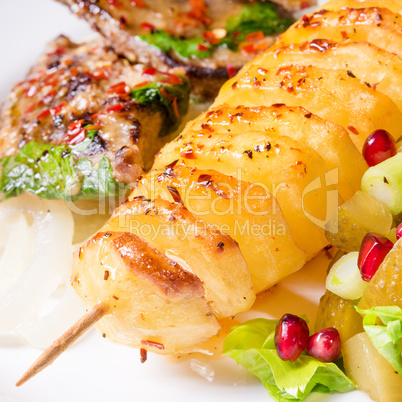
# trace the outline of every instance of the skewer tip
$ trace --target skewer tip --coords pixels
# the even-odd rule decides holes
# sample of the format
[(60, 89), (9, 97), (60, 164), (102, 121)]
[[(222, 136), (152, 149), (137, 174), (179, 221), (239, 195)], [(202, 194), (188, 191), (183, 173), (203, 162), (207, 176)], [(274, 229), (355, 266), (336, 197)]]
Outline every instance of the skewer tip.
[(52, 345), (44, 351), (22, 376), (16, 383), (16, 387), (19, 387), (25, 383), (48, 366), (52, 364), (57, 357), (59, 356), (73, 343), (87, 331), (98, 321), (104, 316), (108, 314), (109, 310), (108, 306), (102, 303), (99, 303), (94, 306), (92, 310), (88, 312), (60, 337), (52, 343)]

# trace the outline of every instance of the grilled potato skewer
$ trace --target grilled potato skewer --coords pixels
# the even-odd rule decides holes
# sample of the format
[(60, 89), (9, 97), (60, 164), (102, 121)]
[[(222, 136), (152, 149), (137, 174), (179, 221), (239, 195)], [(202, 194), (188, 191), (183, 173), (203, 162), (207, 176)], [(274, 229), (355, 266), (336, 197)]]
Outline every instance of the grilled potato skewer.
[(268, 61), (263, 68), (255, 64), (242, 70), (240, 74), (227, 82), (223, 87), (214, 104), (218, 105), (227, 103), (231, 106), (242, 104), (246, 106), (255, 106), (282, 103), (289, 105), (299, 105), (327, 120), (338, 124), (346, 129), (352, 134), (351, 138), (359, 150), (361, 150), (365, 139), (373, 131), (380, 128), (385, 129), (398, 138), (402, 135), (401, 121), (402, 115), (396, 104), (389, 98), (374, 88), (360, 81), (346, 71), (325, 69), (309, 66), (290, 65), (271, 69)]
[[(187, 351), (219, 330), (221, 319), (250, 308), (256, 293), (264, 290), (299, 268), (327, 244), (323, 227), (340, 201), (347, 200), (360, 186), (360, 179), (367, 166), (359, 152), (367, 136), (376, 129), (386, 129), (396, 138), (402, 135), (399, 84), (402, 25), (394, 12), (379, 7), (320, 12), (304, 18), (281, 37), (272, 51), (268, 51), (244, 67), (238, 75), (224, 85), (212, 109), (187, 125), (182, 134), (157, 154), (153, 170), (141, 179), (127, 202), (120, 206), (106, 225), (75, 254), (72, 283), (90, 310), (100, 302), (108, 307), (108, 313), (96, 325), (108, 339), (163, 354)], [(237, 225), (251, 224), (260, 228), (274, 221), (284, 230), (267, 233), (235, 230)], [(348, 56), (356, 50), (367, 65), (354, 75), (347, 65)], [(330, 38), (322, 56), (315, 54), (310, 47), (323, 44), (313, 40)], [(383, 67), (378, 63), (383, 56), (390, 64)], [(382, 71), (387, 83), (376, 82)], [(344, 42), (349, 36), (360, 43)]]

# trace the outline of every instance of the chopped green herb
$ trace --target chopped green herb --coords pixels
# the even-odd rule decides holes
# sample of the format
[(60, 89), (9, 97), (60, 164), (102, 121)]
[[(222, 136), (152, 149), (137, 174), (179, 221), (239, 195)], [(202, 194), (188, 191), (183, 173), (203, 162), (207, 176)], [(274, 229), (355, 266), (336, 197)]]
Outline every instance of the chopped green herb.
[(279, 18), (273, 3), (260, 2), (252, 4), (244, 6), (238, 15), (227, 20), (226, 27), (230, 37), (235, 33), (238, 33), (235, 41), (244, 41), (247, 34), (262, 31), (266, 35), (278, 34), (285, 31), (293, 22), (291, 19), (285, 18)]
[(152, 82), (145, 86), (131, 90), (130, 93), (131, 97), (137, 102), (149, 105), (156, 110), (163, 110), (166, 114), (167, 119), (160, 131), (159, 136), (164, 136), (176, 130), (180, 126), (181, 119), (187, 112), (188, 108), (190, 88), (188, 80), (181, 76), (182, 84), (172, 85), (166, 85), (160, 82)]
[(95, 134), (90, 134), (83, 142), (74, 146), (45, 144), (32, 141), (24, 146), (15, 156), (7, 157), (0, 159), (1, 176), (0, 183), (0, 191), (5, 199), (18, 195), (23, 191), (29, 192), (48, 199), (62, 199), (72, 201), (83, 198), (92, 199), (116, 196), (127, 190), (126, 186), (116, 182), (113, 178), (111, 164), (104, 155), (96, 168), (86, 157), (79, 158), (79, 154), (85, 150), (93, 140)]
[(339, 392), (347, 392), (355, 388), (352, 382), (335, 363), (324, 363), (304, 353), (294, 362), (284, 361), (277, 354), (274, 342), (275, 328), (278, 320), (256, 319), (245, 322), (241, 325), (234, 327), (224, 342), (223, 353), (230, 357), (260, 379), (271, 397), (277, 401), (284, 402), (289, 400), (298, 401), (303, 400), (312, 392), (329, 393), (334, 391)]
[[(150, 34), (138, 36), (143, 40), (167, 53), (172, 50), (176, 51), (183, 58), (194, 58), (202, 59), (210, 56), (217, 47), (226, 47), (234, 51), (238, 51), (238, 45), (245, 40), (248, 34), (261, 31), (266, 35), (278, 34), (285, 31), (293, 22), (291, 19), (279, 17), (276, 11), (274, 3), (265, 2), (261, 2), (247, 5), (242, 8), (239, 14), (228, 19), (226, 25), (227, 35), (216, 45), (208, 44), (202, 37), (184, 38), (170, 34), (162, 30), (156, 30)], [(204, 50), (206, 45), (209, 50)], [(204, 45), (200, 49), (200, 44)]]

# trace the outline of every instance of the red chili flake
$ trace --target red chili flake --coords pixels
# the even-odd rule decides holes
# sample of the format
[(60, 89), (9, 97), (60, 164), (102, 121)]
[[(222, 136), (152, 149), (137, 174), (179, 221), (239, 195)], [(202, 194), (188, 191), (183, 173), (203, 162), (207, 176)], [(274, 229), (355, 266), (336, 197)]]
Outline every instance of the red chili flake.
[(145, 8), (146, 6), (146, 4), (141, 0), (131, 0), (130, 4), (134, 7), (138, 7)]
[(205, 1), (201, 0), (190, 0), (189, 3), (190, 7), (195, 8), (207, 9), (207, 5), (206, 5)]
[(52, 116), (54, 116), (58, 114), (64, 107), (65, 105), (62, 103), (54, 107), (49, 109), (50, 112)]
[(145, 363), (147, 359), (147, 350), (142, 348), (140, 350), (140, 361), (141, 363)]
[(130, 87), (124, 82), (120, 82), (110, 87), (107, 91), (108, 94), (112, 94), (110, 93), (117, 94), (128, 94), (130, 91)]
[(180, 116), (180, 113), (178, 108), (177, 99), (178, 98), (171, 96), (168, 92), (167, 94), (166, 90), (163, 88), (160, 89), (161, 94), (171, 101), (174, 111), (175, 115), (179, 120)]
[(216, 37), (212, 31), (206, 31), (206, 30), (202, 32), (202, 36), (205, 41), (212, 45), (216, 45), (220, 43), (220, 39)]
[(301, 22), (300, 23), (302, 27), (306, 27), (310, 24), (310, 20), (308, 16), (307, 15), (303, 15), (301, 19)]
[(37, 116), (38, 121), (39, 120), (40, 120), (48, 116), (49, 114), (50, 116), (50, 109), (47, 109), (43, 111)]
[(203, 124), (201, 125), (202, 129), (206, 130), (210, 132), (214, 132), (214, 129), (208, 124)]
[(153, 81), (145, 81), (140, 83), (135, 85), (134, 88), (137, 89), (135, 88), (140, 88), (145, 86), (151, 83)]
[(54, 72), (50, 74), (49, 74), (47, 78), (41, 83), (41, 86), (53, 86), (57, 84), (59, 80), (59, 76)]
[(63, 62), (64, 65), (67, 66), (71, 65), (73, 62), (73, 60), (71, 59), (65, 59)]
[(34, 85), (32, 86), (31, 86), (28, 90), (26, 94), (26, 98), (30, 98), (37, 94), (38, 90), (38, 87)]
[(161, 74), (167, 78), (162, 79), (161, 82), (163, 83), (167, 83), (173, 85), (179, 85), (183, 83), (182, 79), (179, 77), (177, 75), (166, 72), (162, 72)]
[(116, 7), (121, 7), (123, 5), (122, 2), (121, 2), (117, 0), (108, 0), (108, 2), (111, 7), (111, 8)]
[(192, 149), (187, 149), (189, 150), (186, 150), (180, 153), (181, 156), (187, 159), (197, 159), (197, 158)]
[(93, 130), (98, 130), (102, 127), (99, 125), (89, 125), (84, 128), (88, 131)]
[(256, 31), (258, 32), (251, 33), (246, 35), (245, 39), (249, 42), (257, 42), (261, 40), (265, 37), (263, 32), (261, 31)]
[(155, 342), (144, 340), (142, 340), (140, 341), (141, 345), (147, 346), (154, 347), (160, 350), (164, 350), (165, 349), (163, 344), (162, 344)]
[(76, 133), (72, 135), (67, 132), (62, 138), (60, 142), (63, 143), (65, 143), (69, 145), (76, 145), (80, 143), (85, 140), (86, 136), (86, 132), (84, 128), (82, 128)]
[(104, 79), (108, 79), (110, 75), (110, 71), (109, 67), (103, 67), (105, 68), (100, 68), (94, 71), (92, 75), (95, 79), (100, 80)]
[(70, 69), (70, 75), (72, 76), (76, 76), (78, 73), (78, 69), (75, 67), (74, 67)]
[(119, 22), (120, 26), (126, 26), (127, 22), (127, 17), (125, 15), (121, 15), (119, 19)]
[(33, 111), (34, 108), (36, 103), (35, 102), (31, 102), (28, 106), (24, 112), (24, 114), (27, 114)]
[(151, 76), (155, 75), (157, 71), (156, 68), (152, 67), (149, 67), (143, 70), (142, 75), (147, 75)]
[(60, 46), (58, 47), (52, 52), (48, 53), (48, 56), (59, 55), (61, 55), (65, 53), (66, 52), (66, 48), (64, 46)]
[(207, 51), (211, 49), (206, 45), (205, 44), (199, 43), (197, 47), (198, 51), (202, 52), (203, 51)]
[(256, 53), (256, 49), (254, 44), (250, 44), (243, 46), (241, 49), (242, 52), (247, 55)]
[(241, 31), (235, 31), (233, 34), (233, 39), (236, 39), (240, 34), (241, 36)]
[(84, 124), (84, 119), (80, 119), (82, 120), (78, 120), (69, 124), (68, 129), (69, 131), (73, 131), (77, 129), (81, 129), (82, 127), (83, 122)]
[(359, 134), (358, 130), (354, 127), (350, 125), (346, 127), (348, 128), (347, 129), (353, 133), (353, 134), (358, 135), (359, 135)]
[(171, 186), (167, 186), (167, 189), (172, 197), (175, 203), (183, 204), (183, 201), (180, 195), (180, 194), (176, 188)]
[(310, 6), (310, 2), (308, 1), (302, 1), (300, 5), (301, 9), (308, 8)]
[(99, 112), (98, 113), (92, 114), (90, 117), (91, 120), (95, 120), (99, 118), (101, 116), (105, 115), (105, 113)]
[(147, 22), (144, 22), (140, 24), (141, 29), (143, 29), (143, 30), (151, 32), (155, 30), (155, 26)]
[(53, 90), (49, 92), (42, 98), (42, 101), (45, 105), (49, 105), (53, 100), (55, 97), (57, 93), (55, 90)]
[(267, 49), (270, 45), (269, 40), (264, 40), (264, 41), (257, 43), (254, 44), (254, 46), (257, 52), (258, 51)]
[(229, 77), (230, 78), (234, 77), (237, 73), (237, 71), (235, 67), (231, 64), (227, 64), (226, 66), (226, 70)]
[(176, 97), (174, 97), (172, 103), (173, 103), (173, 107), (175, 115), (176, 115), (177, 119), (180, 119), (181, 115), (180, 117), (180, 112), (178, 106), (178, 102)]
[(116, 112), (118, 112), (122, 110), (123, 108), (124, 107), (120, 104), (115, 104), (115, 105), (108, 107), (106, 110), (107, 113)]

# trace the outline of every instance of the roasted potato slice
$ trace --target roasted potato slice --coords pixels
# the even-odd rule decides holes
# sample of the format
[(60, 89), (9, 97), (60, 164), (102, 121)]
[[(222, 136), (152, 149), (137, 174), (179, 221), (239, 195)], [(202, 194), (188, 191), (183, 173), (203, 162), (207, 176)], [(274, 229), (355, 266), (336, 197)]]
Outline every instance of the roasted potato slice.
[(373, 0), (375, 1), (367, 0), (330, 0), (322, 6), (323, 9), (332, 11), (339, 10), (346, 7), (351, 8), (358, 8), (377, 7), (386, 8), (390, 10), (395, 13), (402, 13), (402, 5), (401, 1), (397, 0)]
[(285, 44), (310, 42), (315, 39), (329, 39), (332, 41), (337, 42), (349, 39), (356, 41), (366, 41), (397, 55), (402, 56), (402, 20), (399, 15), (385, 8), (373, 7), (372, 8), (346, 9), (334, 11), (321, 10), (308, 16), (304, 16), (283, 34), (279, 37), (278, 42)]
[[(238, 244), (250, 271), (256, 294), (272, 286), (288, 275), (299, 269), (304, 265), (306, 258), (304, 253), (295, 245), (287, 223), (275, 199), (263, 187), (242, 181), (238, 181), (235, 177), (227, 176), (212, 170), (199, 170), (179, 163), (164, 169), (155, 171), (141, 179), (131, 196), (143, 195), (147, 198), (153, 198), (156, 194), (165, 199), (173, 201), (179, 197), (189, 211), (222, 232), (229, 234)], [(232, 273), (235, 268), (231, 266)]]
[(182, 158), (187, 165), (203, 170), (212, 169), (227, 175), (233, 175), (238, 179), (260, 185), (276, 198), (289, 225), (292, 235), (297, 246), (304, 251), (309, 259), (325, 246), (327, 242), (324, 237), (323, 222), (333, 214), (328, 211), (334, 211), (337, 206), (337, 198), (334, 204), (330, 202), (326, 203), (325, 178), (321, 177), (326, 171), (325, 163), (315, 151), (290, 138), (273, 133), (246, 130), (240, 133), (212, 132), (207, 128), (201, 132), (197, 130), (188, 130), (175, 140), (164, 147), (155, 161), (155, 168), (163, 169), (172, 162)]
[[(327, 40), (317, 39), (310, 42), (287, 45), (280, 47), (275, 47), (259, 55), (253, 62), (254, 65), (264, 65), (265, 68), (273, 68), (292, 64), (302, 66), (314, 66), (314, 67), (348, 71), (348, 75), (355, 76), (361, 80), (370, 84), (379, 91), (386, 95), (396, 103), (400, 110), (402, 110), (402, 58), (395, 54), (378, 47), (367, 42), (354, 42), (349, 40), (342, 42), (331, 42)], [(253, 64), (249, 64), (243, 71), (247, 71)]]
[(215, 131), (236, 134), (249, 130), (259, 130), (286, 136), (314, 149), (324, 159), (328, 171), (339, 168), (339, 181), (338, 188), (343, 199), (346, 200), (353, 196), (356, 190), (360, 188), (361, 179), (363, 174), (367, 169), (367, 165), (364, 159), (352, 142), (347, 132), (339, 126), (317, 116), (300, 107), (291, 107), (278, 104), (268, 107), (231, 107), (226, 105), (217, 107), (203, 114), (192, 123), (191, 129), (201, 131), (211, 129)]
[(176, 262), (168, 258), (138, 236), (127, 232), (99, 232), (75, 253), (72, 277), (72, 286), (89, 309), (101, 302), (108, 305), (111, 312), (98, 322), (97, 327), (104, 337), (116, 342), (162, 354), (174, 353), (204, 341), (218, 332), (220, 326), (204, 296), (204, 290), (201, 280), (191, 273), (185, 270)]
[(287, 105), (299, 105), (325, 119), (338, 124), (347, 129), (356, 147), (361, 150), (368, 135), (377, 129), (384, 129), (388, 131), (397, 139), (402, 135), (402, 114), (394, 102), (386, 96), (345, 71), (337, 70), (322, 69), (310, 66), (286, 66), (271, 70), (253, 65), (249, 70), (230, 80), (224, 85), (214, 105), (227, 104), (233, 106), (241, 104), (247, 106), (271, 105), (277, 103), (283, 103)]
[(152, 201), (148, 200), (143, 197), (139, 197), (124, 203), (116, 209), (111, 218), (102, 229), (102, 231), (113, 232), (127, 231), (141, 237), (160, 252), (166, 255), (170, 260), (175, 261), (186, 270), (194, 274), (202, 281), (205, 291), (205, 296), (215, 316), (220, 319), (232, 316), (239, 312), (248, 310), (252, 305), (255, 299), (255, 293), (249, 270), (237, 243), (229, 236), (212, 227), (201, 219), (197, 218), (180, 203), (174, 203), (158, 198)]

